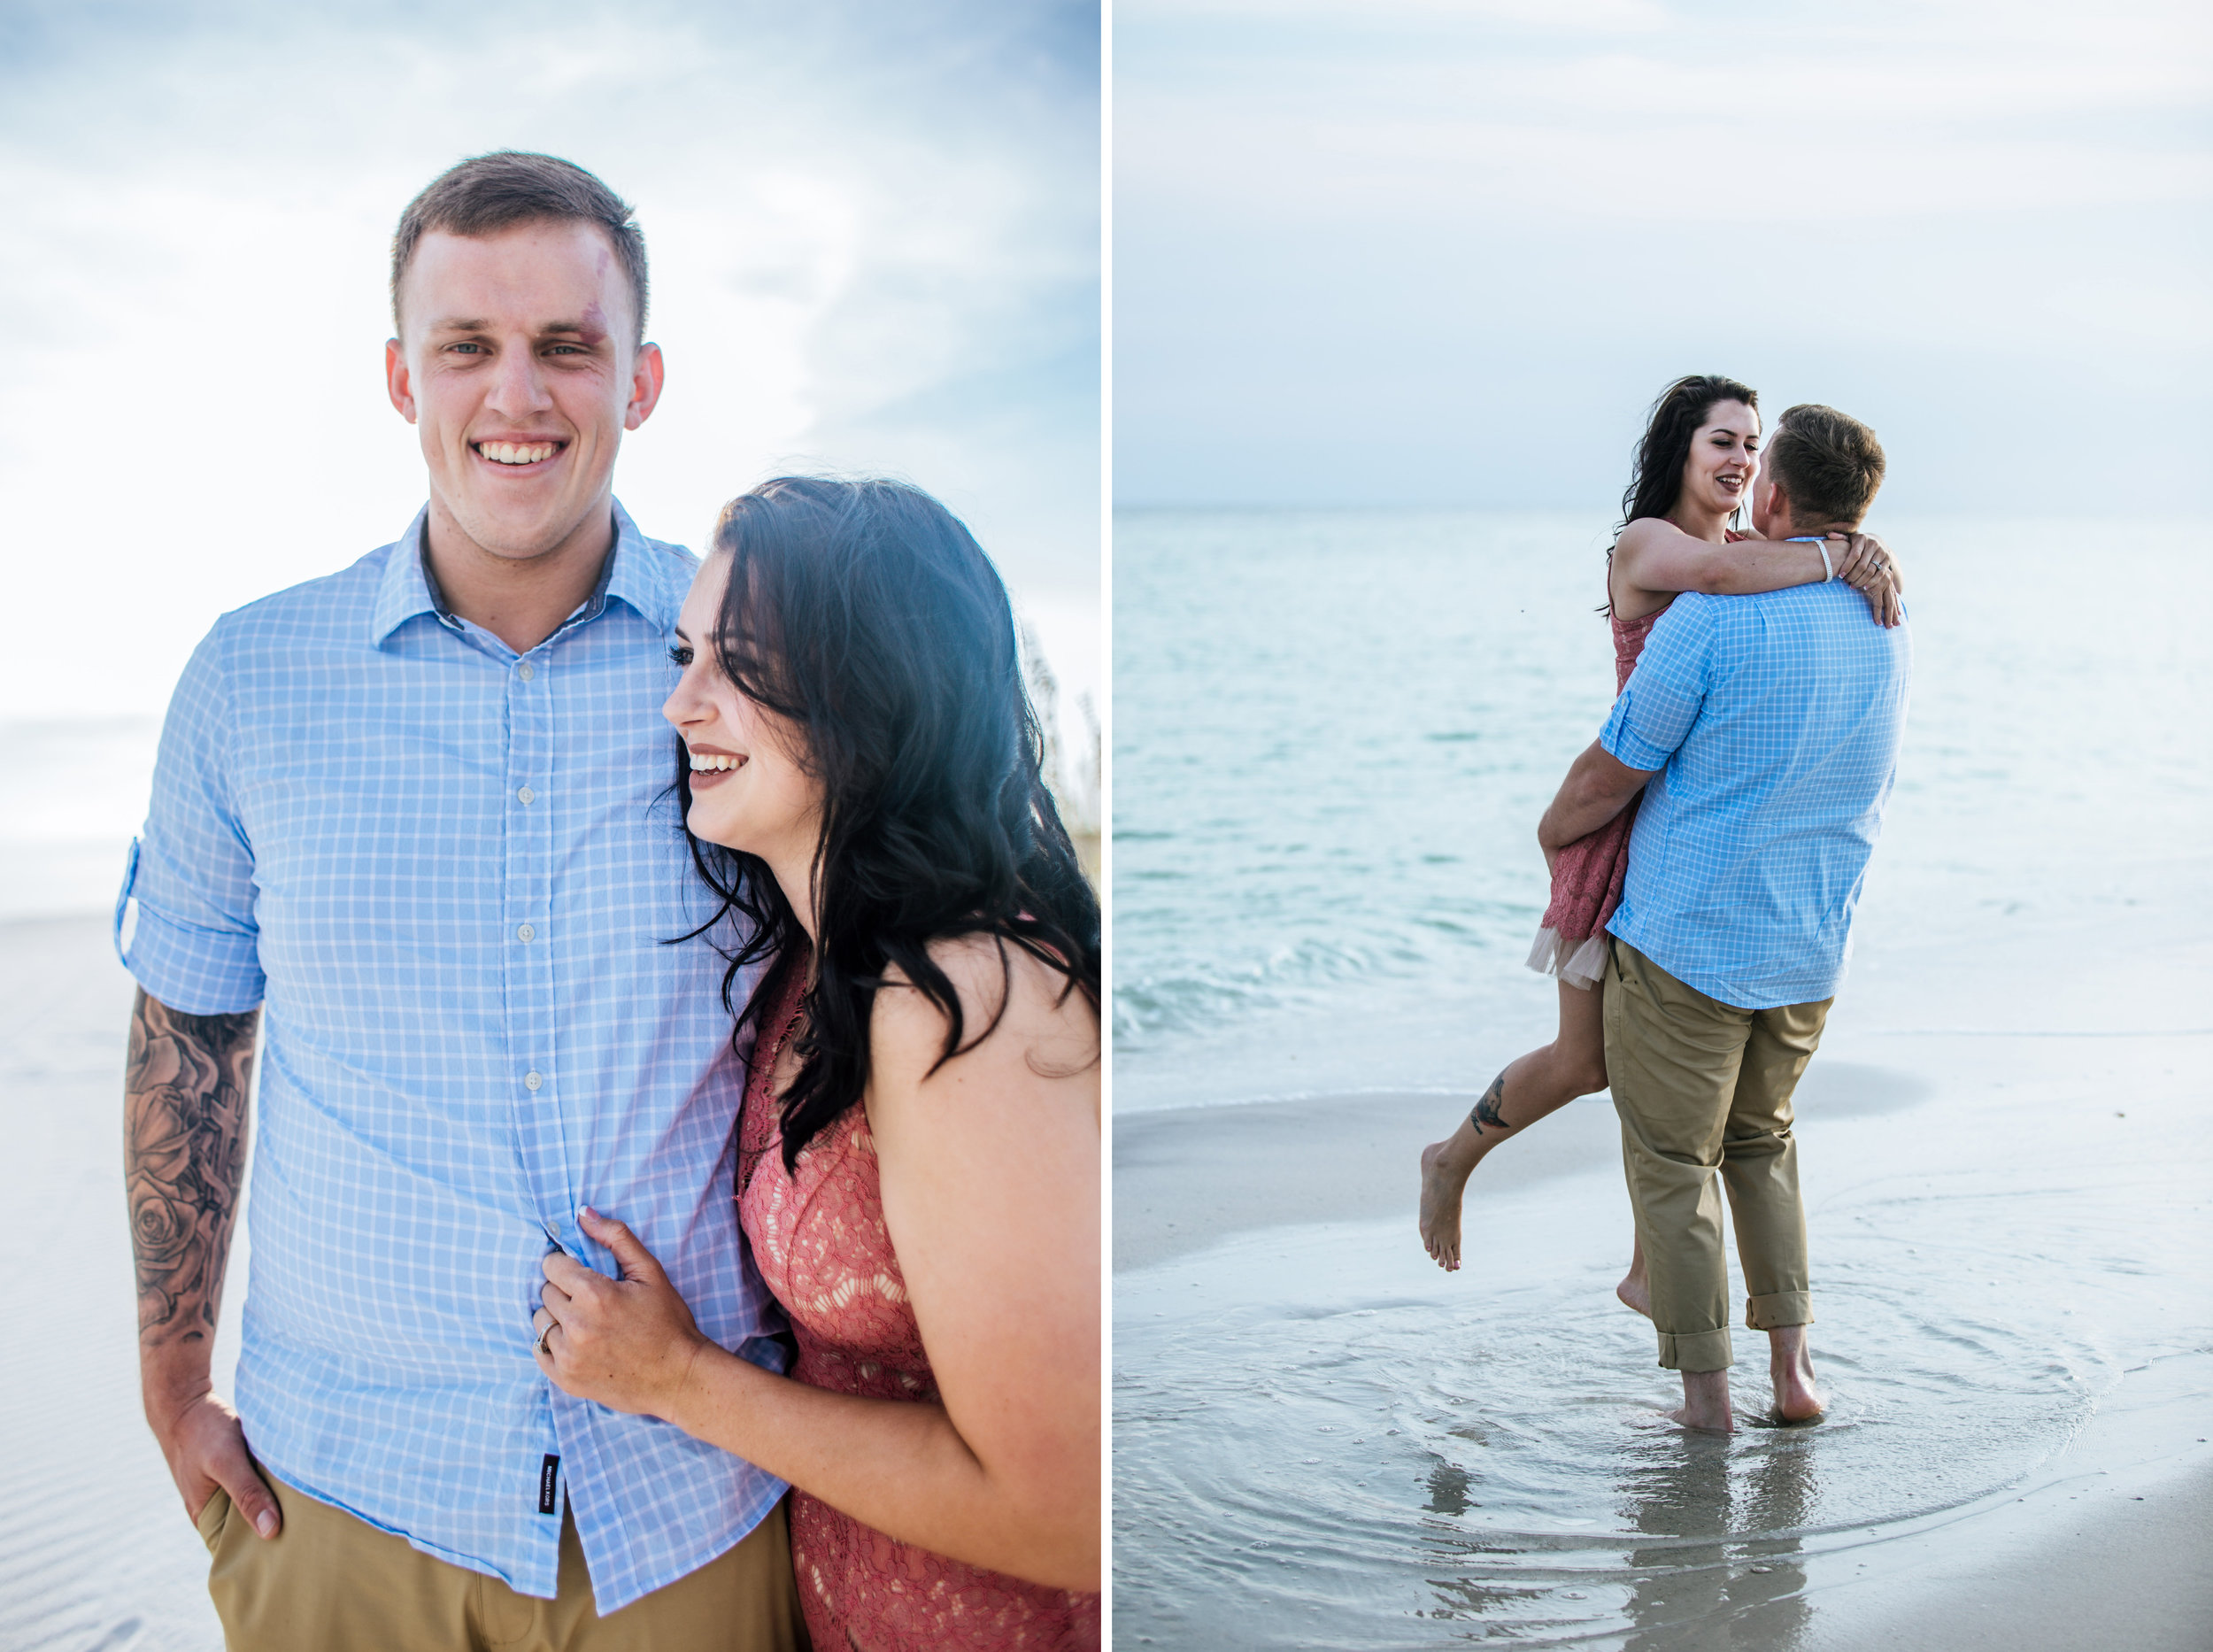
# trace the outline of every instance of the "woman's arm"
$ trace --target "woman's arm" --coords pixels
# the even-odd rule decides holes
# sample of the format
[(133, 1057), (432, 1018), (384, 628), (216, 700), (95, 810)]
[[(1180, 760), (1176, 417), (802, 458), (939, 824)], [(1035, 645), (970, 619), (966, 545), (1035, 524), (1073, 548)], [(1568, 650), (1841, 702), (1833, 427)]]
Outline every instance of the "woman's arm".
[[(627, 1410), (650, 1412), (750, 1461), (887, 1534), (958, 1559), (1054, 1586), (1093, 1590), (1099, 1583), (1099, 1077), (1097, 1020), (1080, 995), (1055, 1004), (1060, 977), (1010, 946), (1014, 987), (1003, 1022), (991, 1037), (932, 1072), (946, 1025), (934, 1006), (912, 988), (889, 987), (876, 995), (867, 1113), (878, 1154), (886, 1222), (943, 1403), (876, 1401), (832, 1393), (763, 1371), (701, 1338), (666, 1277), (626, 1228), (591, 1216), (585, 1228), (623, 1264), (624, 1279), (610, 1280), (568, 1257), (548, 1257), (546, 1311), (558, 1321), (539, 1363), (565, 1390)], [(956, 943), (937, 954), (960, 992), (972, 1040), (1000, 998), (997, 951), (987, 943)]]
[(1826, 580), (1831, 567), (1865, 597), (1877, 621), (1890, 627), (1903, 617), (1895, 559), (1878, 537), (1859, 534), (1829, 536), (1825, 564), (1820, 548), (1810, 543), (1748, 537), (1720, 544), (1688, 535), (1663, 518), (1639, 518), (1625, 526), (1614, 549), (1613, 578), (1615, 602), (1630, 619), (1654, 610), (1674, 593), (1751, 594)]

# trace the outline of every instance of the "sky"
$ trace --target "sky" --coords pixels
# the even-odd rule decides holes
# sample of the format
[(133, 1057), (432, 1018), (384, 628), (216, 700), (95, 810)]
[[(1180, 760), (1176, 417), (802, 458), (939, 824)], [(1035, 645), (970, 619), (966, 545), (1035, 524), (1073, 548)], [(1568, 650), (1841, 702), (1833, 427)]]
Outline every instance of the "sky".
[(158, 713), (189, 652), (221, 611), (347, 564), (403, 533), (426, 494), (416, 433), (389, 407), (383, 380), (389, 235), (406, 201), (451, 162), (498, 146), (551, 151), (593, 170), (636, 206), (652, 259), (652, 334), (667, 353), (667, 392), (649, 423), (626, 439), (615, 490), (646, 533), (698, 547), (723, 500), (782, 470), (894, 473), (934, 491), (967, 520), (1001, 568), (1072, 701), (1100, 679), (1099, 62), (1097, 7), (1073, 0), (810, 0), (810, 4), (539, 0), (525, 11), (407, 3), (320, 5), (297, 0), (0, 0), (0, 299), (12, 347), (0, 357), (0, 493), (9, 500), (8, 572), (19, 617), (0, 657), (0, 721)]
[(1118, 505), (1407, 505), (1611, 509), (1653, 397), (1680, 374), (1720, 372), (1753, 383), (1770, 414), (1798, 400), (1830, 403), (1875, 425), (1892, 459), (1882, 508), (1991, 513), (2192, 514), (2213, 470), (2213, 10), (2197, 0), (1862, 1), (1848, 7), (1782, 0), (1751, 7), (1615, 0), (1119, 0), (1114, 21), (1114, 488)]

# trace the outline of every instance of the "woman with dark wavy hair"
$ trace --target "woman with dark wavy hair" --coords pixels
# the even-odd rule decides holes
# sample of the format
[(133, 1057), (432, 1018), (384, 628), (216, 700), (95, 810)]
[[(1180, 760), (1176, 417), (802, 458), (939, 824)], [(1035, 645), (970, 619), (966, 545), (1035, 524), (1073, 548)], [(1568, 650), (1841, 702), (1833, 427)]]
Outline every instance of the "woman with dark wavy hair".
[(737, 1017), (754, 1034), (739, 1128), (738, 1215), (764, 1279), (790, 1317), (798, 1355), (788, 1378), (745, 1363), (704, 1338), (655, 1261), (622, 1224), (586, 1211), (582, 1225), (622, 1266), (613, 1281), (558, 1253), (546, 1262), (539, 1362), (563, 1389), (625, 1411), (652, 1413), (792, 1483), (792, 1561), (815, 1645), (897, 1649), (1096, 1647), (1099, 1632), (1099, 912), (1040, 773), (1041, 734), (1023, 688), (1010, 605), (999, 577), (966, 529), (931, 498), (903, 483), (783, 478), (729, 505), (678, 623), (680, 683), (664, 709), (685, 746), (679, 784), (699, 873), (752, 937), (731, 960), (725, 1001), (750, 966), (767, 965)]
[[(1619, 691), (1627, 682), (1653, 626), (1681, 591), (1744, 595), (1841, 577), (1862, 592), (1878, 622), (1893, 626), (1902, 618), (1896, 562), (1878, 539), (1864, 535), (1830, 535), (1829, 541), (1769, 540), (1739, 530), (1758, 469), (1762, 431), (1756, 392), (1739, 381), (1715, 375), (1691, 375), (1667, 387), (1651, 410), (1622, 506), (1623, 520), (1608, 554), (1608, 594)], [(1547, 857), (1552, 895), (1529, 961), (1531, 968), (1559, 977), (1559, 1022), (1555, 1040), (1508, 1063), (1450, 1138), (1423, 1148), (1418, 1225), (1426, 1250), (1447, 1271), (1460, 1268), (1461, 1193), (1476, 1167), (1496, 1146), (1580, 1096), (1608, 1087), (1602, 1018), (1604, 933), (1623, 889), (1635, 801), (1606, 827)], [(1626, 1305), (1647, 1312), (1640, 1251), (1617, 1292)]]

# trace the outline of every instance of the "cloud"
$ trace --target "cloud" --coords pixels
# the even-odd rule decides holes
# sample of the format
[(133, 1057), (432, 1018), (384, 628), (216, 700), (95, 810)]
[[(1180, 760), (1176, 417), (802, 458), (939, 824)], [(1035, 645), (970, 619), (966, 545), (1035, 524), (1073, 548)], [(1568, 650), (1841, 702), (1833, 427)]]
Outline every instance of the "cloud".
[(1116, 10), (1116, 490), (1122, 500), (1568, 504), (1617, 490), (1622, 433), (1660, 383), (1685, 370), (1731, 371), (1785, 393), (1885, 411), (1900, 498), (1983, 509), (2000, 499), (2111, 509), (2111, 481), (2067, 468), (2030, 480), (2049, 407), (2124, 407), (2153, 471), (2202, 475), (2213, 416), (2203, 385), (2213, 368), (2213, 30), (2202, 8), (2133, 3), (2089, 12), (2037, 1), (2004, 13), (1958, 4), (1825, 6), (1793, 0), (1734, 13), (1677, 4), (1616, 19), (1404, 4), (1295, 4), (1283, 16), (1223, 0)]
[(1097, 12), (1086, 4), (720, 4), (541, 3), (520, 29), (509, 15), (408, 3), (323, 11), (262, 0), (204, 6), (90, 4), (0, 11), (0, 208), (15, 229), (0, 245), (0, 301), (12, 319), (0, 466), (23, 542), (39, 545), (18, 596), (73, 614), (96, 569), (122, 663), (89, 687), (58, 640), (0, 660), (0, 713), (158, 706), (192, 640), (219, 609), (343, 564), (402, 529), (422, 496), (420, 455), (381, 388), (388, 239), (404, 202), (454, 158), (504, 145), (547, 150), (588, 165), (637, 205), (654, 266), (653, 331), (671, 362), (663, 405), (627, 445), (617, 486), (649, 532), (698, 543), (722, 499), (778, 469), (813, 465), (906, 473), (968, 511), (1014, 586), (1079, 617), (1098, 592), (1098, 176)]
[(1668, 7), (1655, 0), (1363, 0), (1356, 19), (1342, 0), (1122, 0), (1116, 12), (1117, 19), (1140, 27), (1204, 20), (1225, 20), (1279, 26), (1288, 23), (1313, 23), (1340, 27), (1356, 22), (1399, 27), (1425, 24), (1532, 26), (1551, 33), (1588, 30), (1616, 31), (1664, 28), (1670, 19)]

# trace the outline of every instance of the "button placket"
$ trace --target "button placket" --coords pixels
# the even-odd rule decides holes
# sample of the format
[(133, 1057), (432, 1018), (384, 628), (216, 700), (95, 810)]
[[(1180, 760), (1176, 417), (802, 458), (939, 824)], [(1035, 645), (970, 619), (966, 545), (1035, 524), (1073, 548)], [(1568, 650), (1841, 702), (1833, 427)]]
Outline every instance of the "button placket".
[(551, 683), (539, 661), (517, 661), (508, 678), (505, 789), (516, 806), (505, 810), (505, 853), (501, 906), (505, 922), (503, 969), (509, 1047), (523, 1074), (515, 1108), (516, 1138), (524, 1159), (519, 1171), (541, 1208), (560, 1208), (567, 1203), (558, 1190), (565, 1180), (557, 1134), (546, 1123), (558, 1067), (554, 1038), (551, 948), (543, 938), (551, 866), (551, 809), (534, 807), (539, 796), (532, 783), (545, 775), (551, 748)]

